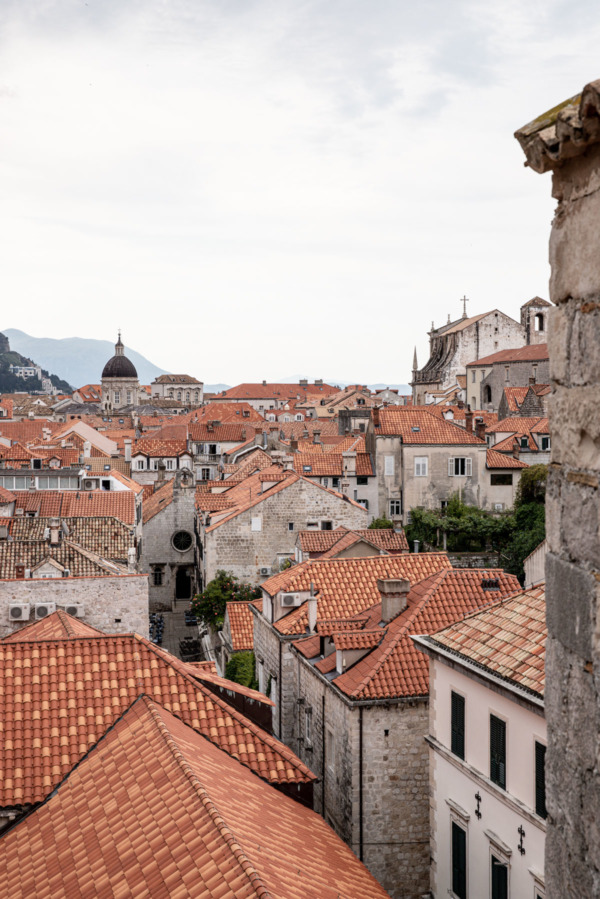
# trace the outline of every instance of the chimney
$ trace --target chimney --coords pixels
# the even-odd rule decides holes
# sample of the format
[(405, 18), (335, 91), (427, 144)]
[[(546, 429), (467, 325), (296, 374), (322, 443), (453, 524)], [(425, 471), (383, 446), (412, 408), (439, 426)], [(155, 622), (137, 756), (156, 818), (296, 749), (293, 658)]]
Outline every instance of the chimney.
[(135, 547), (131, 546), (128, 550), (127, 554), (128, 566), (128, 573), (136, 573), (137, 559), (137, 555)]
[(307, 602), (308, 608), (308, 624), (309, 632), (312, 634), (316, 633), (317, 613), (317, 597), (314, 590), (314, 585), (311, 581), (310, 588), (310, 595)]
[(536, 377), (534, 376), (530, 376), (528, 380), (529, 380), (529, 385), (533, 385), (536, 384)]
[(16, 579), (24, 579), (25, 577), (25, 565), (23, 564), (16, 564), (15, 567), (15, 575)]
[(374, 407), (371, 411), (372, 417), (372, 419), (374, 427), (379, 427), (380, 422), (379, 417), (379, 409)]
[(132, 442), (131, 438), (124, 438), (124, 457), (126, 462), (131, 462), (131, 454)]
[(55, 546), (59, 545), (60, 541), (60, 520), (57, 518), (51, 518), (49, 523), (50, 527), (50, 545)]
[(381, 598), (382, 607), (381, 620), (384, 623), (388, 623), (394, 619), (407, 608), (407, 599), (410, 588), (410, 581), (406, 579), (401, 578), (397, 579), (377, 579), (377, 585)]
[(476, 422), (476, 436), (481, 439), (485, 439), (486, 427), (484, 420), (477, 419)]
[(320, 444), (321, 442), (321, 431), (319, 430), (314, 430), (313, 435), (313, 443), (316, 444)]
[(306, 379), (300, 379), (299, 384), (299, 386), (303, 387), (307, 387), (308, 385), (308, 380)]
[(462, 410), (464, 407), (464, 401), (461, 399), (459, 399), (457, 403), (457, 407)]
[(342, 463), (344, 475), (345, 477), (356, 476), (356, 460), (357, 454), (353, 451), (346, 451), (342, 453)]
[(465, 412), (465, 429), (467, 433), (473, 433), (473, 412), (469, 410)]
[(298, 450), (298, 442), (297, 438), (292, 438), (290, 442), (290, 444), (292, 452), (297, 452)]
[(317, 386), (323, 386), (323, 380), (321, 379), (316, 379), (314, 383), (316, 387)]
[(262, 383), (263, 386), (266, 386), (267, 385), (267, 381), (265, 380), (263, 380)]

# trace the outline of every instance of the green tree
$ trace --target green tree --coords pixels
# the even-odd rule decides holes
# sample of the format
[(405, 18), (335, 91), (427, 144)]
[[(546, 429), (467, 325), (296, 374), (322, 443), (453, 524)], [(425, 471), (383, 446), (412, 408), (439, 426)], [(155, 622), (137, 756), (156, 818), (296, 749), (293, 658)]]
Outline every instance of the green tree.
[(258, 682), (255, 676), (255, 656), (253, 651), (235, 652), (230, 658), (226, 665), (225, 676), (228, 679), (252, 689), (258, 689)]
[(381, 517), (376, 519), (374, 518), (369, 525), (369, 529), (393, 529), (394, 525), (392, 521), (384, 517)]
[(251, 601), (261, 596), (260, 588), (244, 583), (239, 583), (237, 577), (223, 570), (219, 570), (213, 580), (209, 582), (204, 590), (193, 598), (191, 608), (196, 617), (201, 619), (205, 625), (218, 629), (222, 627), (227, 603), (231, 601)]

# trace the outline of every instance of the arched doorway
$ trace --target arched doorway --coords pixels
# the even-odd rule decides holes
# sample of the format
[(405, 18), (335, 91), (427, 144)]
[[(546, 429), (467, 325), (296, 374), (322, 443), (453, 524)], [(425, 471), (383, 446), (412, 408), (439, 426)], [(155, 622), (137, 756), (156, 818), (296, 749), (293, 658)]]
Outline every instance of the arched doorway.
[(186, 600), (191, 598), (191, 579), (189, 570), (187, 566), (179, 566), (176, 573), (175, 594), (176, 600)]

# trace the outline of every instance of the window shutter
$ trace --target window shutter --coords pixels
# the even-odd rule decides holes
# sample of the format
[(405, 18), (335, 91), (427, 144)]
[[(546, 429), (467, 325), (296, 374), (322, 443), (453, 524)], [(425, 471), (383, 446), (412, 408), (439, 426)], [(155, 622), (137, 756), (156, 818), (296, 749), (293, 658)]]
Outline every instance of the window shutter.
[(506, 788), (506, 726), (505, 722), (493, 715), (490, 715), (490, 779), (499, 786), (504, 789)]
[(492, 855), (492, 899), (507, 899), (508, 895), (508, 869), (506, 864)]
[(453, 476), (454, 474), (454, 458), (449, 458), (448, 461), (448, 476)]
[(452, 890), (457, 899), (466, 899), (466, 834), (465, 830), (453, 821), (452, 824)]
[(460, 758), (464, 760), (465, 750), (465, 702), (464, 697), (452, 691), (451, 694), (451, 751)]
[(547, 816), (546, 801), (545, 778), (545, 764), (546, 746), (536, 741), (535, 744), (535, 806), (536, 814), (545, 819)]
[(466, 476), (471, 476), (472, 474), (472, 459), (470, 458), (466, 458)]

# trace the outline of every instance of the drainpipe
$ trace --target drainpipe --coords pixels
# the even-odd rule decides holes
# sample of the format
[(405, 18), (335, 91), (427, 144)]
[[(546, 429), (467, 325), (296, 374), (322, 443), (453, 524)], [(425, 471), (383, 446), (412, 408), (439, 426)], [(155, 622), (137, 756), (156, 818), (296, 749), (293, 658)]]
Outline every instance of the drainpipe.
[(363, 708), (361, 705), (359, 708), (359, 859), (363, 862)]
[(279, 643), (279, 678), (278, 682), (279, 702), (279, 731), (278, 736), (281, 741), (282, 739), (282, 642), (280, 638)]
[(322, 809), (321, 814), (324, 819), (325, 817), (325, 767), (326, 763), (325, 752), (326, 743), (325, 736), (325, 693), (323, 693), (322, 700), (322, 734), (323, 738), (322, 743), (322, 770), (321, 774), (322, 792)]

